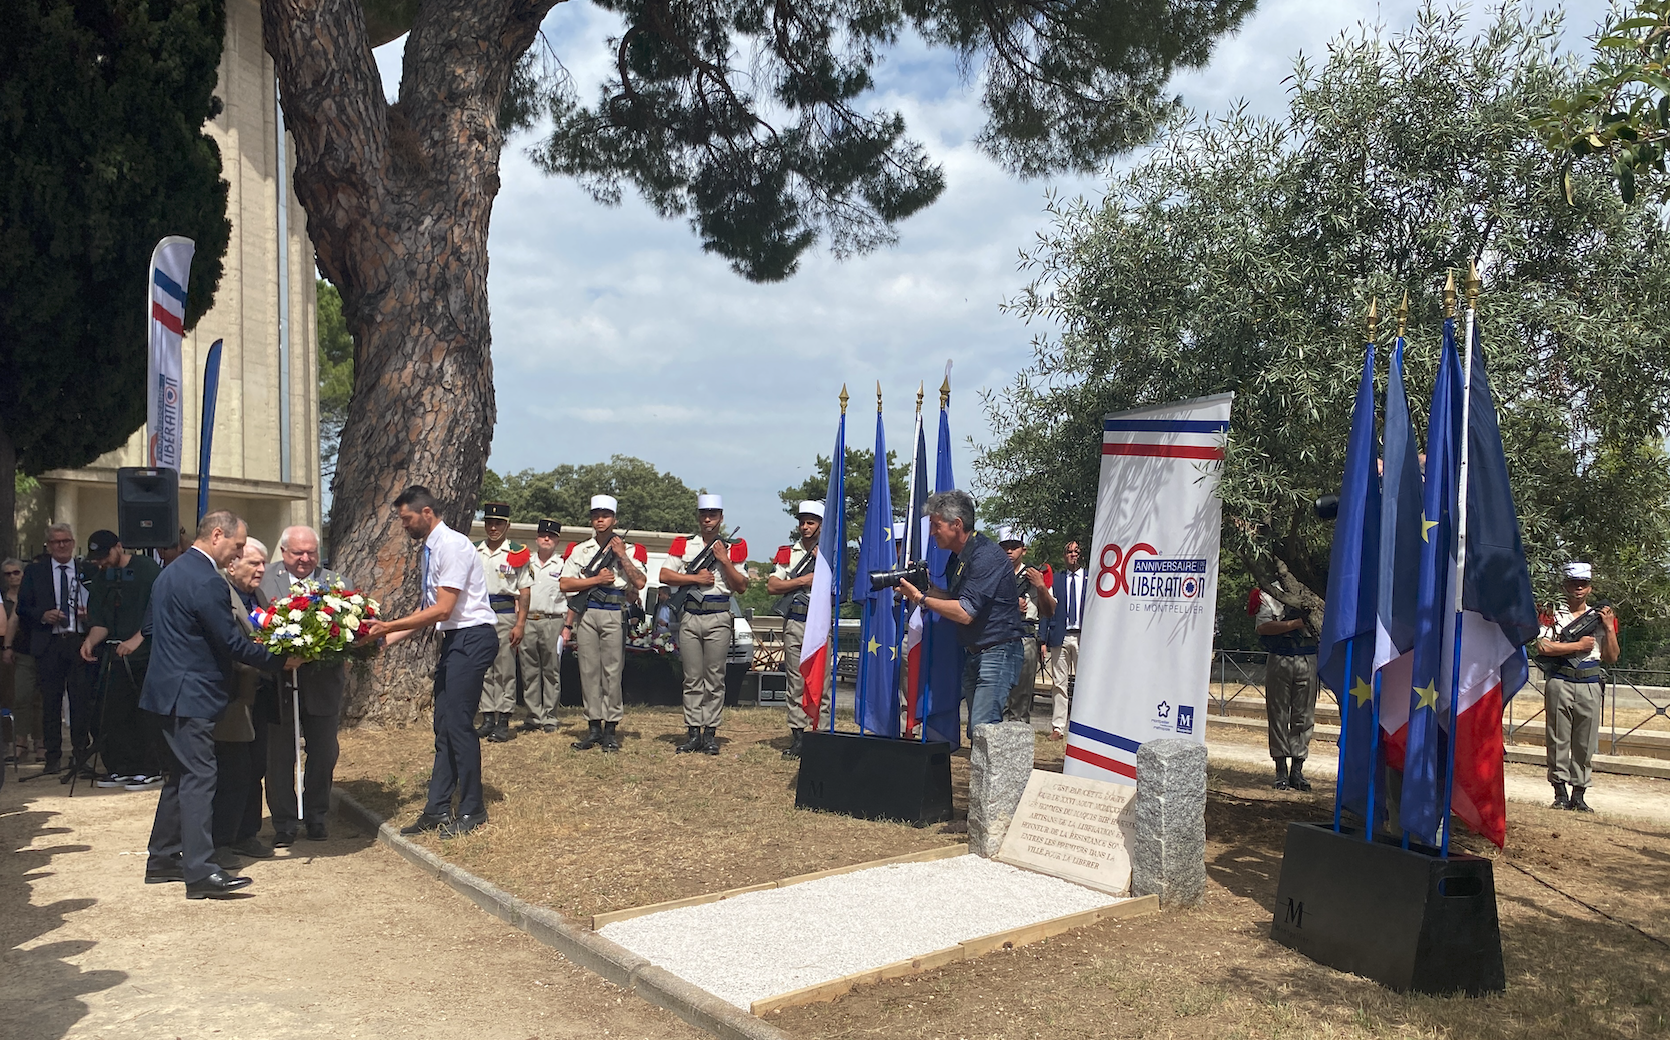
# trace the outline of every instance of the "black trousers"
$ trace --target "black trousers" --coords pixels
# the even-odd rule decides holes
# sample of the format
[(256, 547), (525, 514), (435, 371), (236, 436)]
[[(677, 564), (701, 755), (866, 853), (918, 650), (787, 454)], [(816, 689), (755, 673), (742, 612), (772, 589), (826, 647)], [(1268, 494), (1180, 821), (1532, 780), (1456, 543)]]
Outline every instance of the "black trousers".
[(184, 878), (188, 883), (203, 880), (217, 869), (211, 858), (215, 849), (212, 826), (217, 773), (212, 720), (171, 715), (159, 719), (169, 759), (148, 847), (150, 868), (161, 869), (169, 865), (174, 855), (179, 855)]
[(245, 818), (249, 792), (256, 782), (252, 742), (217, 741), (213, 742), (217, 777), (212, 803), (212, 835), (215, 848), (228, 845), (242, 837), (239, 832)]
[(62, 756), (63, 699), (67, 693), (69, 701), (72, 748), (79, 755), (90, 747), (96, 724), (93, 684), (97, 667), (82, 660), (78, 650), (85, 636), (72, 633), (51, 636), (44, 652), (36, 657), (37, 685), (40, 694), (44, 745), (47, 758), (56, 760)]
[(267, 723), (258, 719), (254, 723), (255, 739), (250, 743), (251, 755), (251, 776), (245, 799), (244, 809), (235, 834), (236, 841), (256, 836), (261, 829), (264, 812), (262, 789), (263, 780), (267, 773), (267, 754), (269, 727)]
[(154, 776), (163, 773), (164, 752), (156, 715), (139, 709), (138, 702), (143, 685), (147, 662), (143, 660), (136, 664), (115, 654), (107, 647), (102, 652), (105, 658), (98, 667), (101, 671), (102, 701), (98, 726), (102, 737), (102, 758), (107, 772), (120, 776)]
[(475, 816), (485, 812), (480, 769), (480, 740), (471, 724), (481, 695), (485, 675), (497, 656), (499, 643), (495, 628), (490, 624), (444, 632), (434, 677), (433, 712), (436, 752), (425, 812), (435, 816), (450, 812), (455, 792), (458, 798), (457, 814)]
[(294, 779), (296, 750), (290, 693), (286, 690), (281, 698), (279, 723), (267, 729), (265, 771), (267, 781), (267, 800), (275, 831), (294, 834), (298, 829), (298, 820), (324, 821), (330, 810), (330, 792), (339, 755), (339, 715), (312, 715), (303, 708), (300, 721), (304, 744), (302, 811), (298, 819)]

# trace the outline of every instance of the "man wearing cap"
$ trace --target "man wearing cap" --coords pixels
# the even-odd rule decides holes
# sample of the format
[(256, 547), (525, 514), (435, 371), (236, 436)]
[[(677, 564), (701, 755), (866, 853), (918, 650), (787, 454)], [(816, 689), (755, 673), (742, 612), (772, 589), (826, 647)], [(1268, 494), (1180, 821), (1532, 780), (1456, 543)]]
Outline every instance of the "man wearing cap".
[[(780, 547), (774, 561), (775, 567), (767, 582), (768, 593), (779, 598), (774, 610), (785, 619), (784, 648), (788, 724), (791, 732), (790, 746), (783, 752), (783, 758), (800, 758), (805, 729), (814, 724), (803, 708), (804, 678), (798, 667), (803, 646), (810, 593), (815, 577), (816, 557), (825, 507), (823, 503), (809, 500), (798, 503), (797, 511), (799, 540), (796, 544)], [(827, 705), (827, 697), (819, 702)]]
[(483, 522), (486, 538), (475, 545), (482, 559), (490, 603), (497, 619), (499, 652), (484, 682), (480, 707), (482, 718), (477, 734), (491, 742), (502, 743), (512, 739), (509, 723), (516, 704), (516, 655), (524, 636), (532, 579), (528, 565), (532, 553), (525, 545), (506, 540), (511, 515), (508, 504), (495, 502), (483, 504)]
[(524, 593), (527, 598), (527, 619), (520, 650), (525, 702), (529, 713), (522, 728), (550, 733), (556, 730), (560, 691), (561, 654), (564, 643), (567, 602), (560, 583), (564, 561), (557, 549), (562, 527), (555, 519), (540, 519), (536, 539), (536, 552), (527, 565), (528, 585)]
[(1023, 657), (1020, 673), (1013, 688), (1008, 693), (1004, 716), (1005, 721), (1022, 721), (1030, 724), (1039, 662), (1039, 619), (1047, 619), (1054, 615), (1055, 604), (1049, 585), (1050, 577), (1025, 563), (1026, 546), (1023, 534), (1015, 528), (1004, 526), (999, 529), (999, 543), (1014, 567), (1016, 585), (1019, 590), (1018, 605), (1021, 613)]
[(1544, 690), (1546, 722), (1545, 739), (1548, 778), (1554, 791), (1553, 808), (1592, 812), (1584, 797), (1591, 780), (1591, 763), (1597, 751), (1603, 687), (1601, 665), (1615, 663), (1619, 652), (1611, 606), (1588, 607), (1592, 578), (1590, 563), (1567, 563), (1563, 582), (1564, 604), (1556, 608), (1551, 623), (1543, 626), (1538, 643), (1539, 664), (1547, 674)]
[(1318, 694), (1317, 661), (1317, 636), (1311, 632), (1303, 611), (1285, 604), (1269, 593), (1262, 595), (1256, 618), (1256, 632), (1267, 653), (1265, 685), (1269, 750), (1275, 766), (1274, 789), (1308, 791), (1312, 788), (1302, 771), (1314, 730), (1315, 707)]
[(621, 680), (624, 658), (624, 633), (621, 616), (628, 586), (640, 591), (648, 581), (638, 565), (648, 560), (643, 546), (625, 544), (615, 530), (617, 500), (602, 494), (591, 497), (589, 518), (595, 536), (575, 546), (565, 559), (559, 584), (562, 592), (567, 596), (581, 676), (584, 708), (588, 724), (587, 736), (571, 745), (576, 751), (600, 747), (607, 753), (620, 750), (617, 726), (623, 715)]
[(1054, 687), (1051, 740), (1062, 740), (1068, 727), (1070, 699), (1078, 661), (1079, 641), (1086, 600), (1088, 574), (1081, 564), (1082, 553), (1078, 540), (1069, 540), (1064, 547), (1064, 568), (1055, 575), (1051, 593), (1059, 608), (1049, 620), (1041, 634), (1042, 643), (1049, 648), (1048, 671)]
[(683, 674), (683, 709), (687, 732), (686, 741), (674, 747), (676, 753), (702, 752), (711, 755), (719, 754), (716, 732), (721, 720), (726, 660), (734, 630), (730, 613), (731, 595), (747, 590), (749, 579), (737, 564), (746, 562), (746, 544), (741, 541), (729, 546), (722, 541), (724, 513), (721, 495), (700, 493), (697, 500), (698, 532), (695, 538), (676, 538), (669, 549), (669, 565), (660, 570), (660, 582), (674, 589), (675, 602), (683, 605), (677, 636)]
[(86, 562), (90, 577), (88, 600), (88, 632), (80, 647), (81, 660), (98, 665), (103, 698), (101, 726), (98, 738), (107, 775), (97, 783), (99, 787), (160, 788), (162, 781), (161, 728), (155, 716), (138, 710), (150, 649), (141, 629), (153, 585), (161, 569), (154, 560), (127, 552), (113, 532), (99, 529), (89, 539)]

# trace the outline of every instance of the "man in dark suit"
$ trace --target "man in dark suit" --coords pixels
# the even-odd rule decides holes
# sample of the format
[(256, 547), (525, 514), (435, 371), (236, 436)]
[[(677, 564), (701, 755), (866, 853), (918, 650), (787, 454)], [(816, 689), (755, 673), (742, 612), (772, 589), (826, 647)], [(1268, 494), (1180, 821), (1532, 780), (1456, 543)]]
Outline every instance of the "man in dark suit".
[(84, 768), (91, 744), (94, 715), (93, 696), (94, 668), (81, 659), (80, 647), (87, 630), (88, 593), (75, 551), (77, 542), (69, 524), (53, 524), (47, 531), (48, 558), (27, 565), (18, 597), (19, 639), (37, 665), (37, 684), (41, 700), (46, 774), (59, 773), (61, 762), (63, 701), (67, 693), (70, 707), (70, 725), (75, 768)]
[(1050, 739), (1062, 740), (1069, 724), (1069, 708), (1078, 661), (1080, 636), (1084, 612), (1093, 588), (1082, 562), (1081, 546), (1077, 540), (1069, 540), (1065, 546), (1063, 567), (1055, 573), (1052, 594), (1057, 607), (1046, 628), (1041, 628), (1041, 640), (1048, 649), (1048, 670), (1055, 688)]
[(270, 673), (299, 664), (295, 659), (280, 661), (238, 629), (222, 568), (243, 554), (247, 531), (244, 521), (228, 511), (214, 511), (200, 520), (195, 543), (158, 576), (152, 592), (151, 628), (152, 654), (140, 701), (141, 708), (157, 714), (172, 762), (160, 797), (150, 840), (145, 882), (185, 881), (188, 899), (227, 896), (251, 883), (249, 878), (227, 874), (213, 862), (212, 807), (217, 771), (212, 733), (216, 722), (231, 703), (236, 661)]
[[(347, 672), (346, 662), (319, 662), (304, 664), (295, 674), (295, 686), (300, 690), (300, 724), (305, 747), (302, 802), (299, 815), (294, 787), (296, 753), (294, 708), (290, 689), (280, 689), (276, 723), (265, 735), (267, 798), (275, 832), (274, 847), (292, 846), (302, 820), (309, 840), (321, 841), (327, 838), (326, 818), (330, 808), (330, 793), (339, 752), (338, 730)], [(317, 532), (306, 526), (291, 526), (283, 532), (278, 543), (278, 557), (270, 562), (260, 583), (261, 594), (270, 602), (286, 596), (295, 582), (311, 579), (327, 587), (343, 576), (320, 565), (320, 541)]]

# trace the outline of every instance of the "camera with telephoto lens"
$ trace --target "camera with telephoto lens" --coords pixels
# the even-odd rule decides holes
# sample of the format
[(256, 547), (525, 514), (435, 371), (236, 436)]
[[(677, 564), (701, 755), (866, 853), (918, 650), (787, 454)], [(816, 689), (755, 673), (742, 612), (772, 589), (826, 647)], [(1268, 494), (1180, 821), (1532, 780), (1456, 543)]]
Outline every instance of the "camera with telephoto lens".
[(929, 585), (929, 576), (927, 564), (923, 562), (914, 562), (901, 569), (869, 572), (869, 576), (872, 592), (886, 588), (897, 588), (902, 581), (908, 581), (919, 590), (925, 590)]

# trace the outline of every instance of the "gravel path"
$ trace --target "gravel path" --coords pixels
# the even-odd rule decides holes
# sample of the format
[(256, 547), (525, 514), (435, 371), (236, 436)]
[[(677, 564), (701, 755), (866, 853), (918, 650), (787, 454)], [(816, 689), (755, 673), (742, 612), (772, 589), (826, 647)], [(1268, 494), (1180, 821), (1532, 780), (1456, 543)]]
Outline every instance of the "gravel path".
[(876, 867), (777, 889), (748, 893), (718, 902), (665, 911), (604, 926), (600, 934), (745, 1010), (758, 1000), (953, 946), (959, 942), (1121, 901), (1078, 885), (970, 855), (944, 860)]

